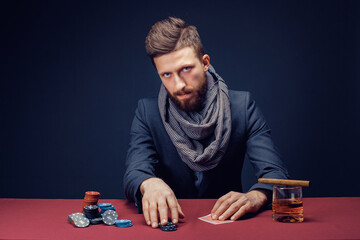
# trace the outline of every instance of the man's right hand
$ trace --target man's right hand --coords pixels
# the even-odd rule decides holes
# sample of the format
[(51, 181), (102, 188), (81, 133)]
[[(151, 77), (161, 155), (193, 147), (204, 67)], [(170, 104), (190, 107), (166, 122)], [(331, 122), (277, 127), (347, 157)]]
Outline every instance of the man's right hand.
[(158, 178), (150, 178), (142, 182), (140, 186), (140, 190), (143, 196), (142, 201), (143, 214), (147, 225), (150, 225), (154, 228), (158, 227), (159, 217), (162, 225), (168, 224), (168, 214), (170, 211), (170, 216), (174, 224), (177, 224), (179, 217), (184, 218), (185, 216), (178, 202), (174, 193), (171, 189), (162, 179)]

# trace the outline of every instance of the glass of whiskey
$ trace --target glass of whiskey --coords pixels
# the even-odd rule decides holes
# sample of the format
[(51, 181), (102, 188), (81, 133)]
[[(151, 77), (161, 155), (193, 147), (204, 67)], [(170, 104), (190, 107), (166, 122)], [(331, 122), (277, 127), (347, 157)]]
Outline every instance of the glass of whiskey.
[(279, 222), (296, 223), (303, 222), (304, 218), (303, 213), (302, 186), (292, 186), (274, 185), (273, 188), (272, 216), (273, 220)]

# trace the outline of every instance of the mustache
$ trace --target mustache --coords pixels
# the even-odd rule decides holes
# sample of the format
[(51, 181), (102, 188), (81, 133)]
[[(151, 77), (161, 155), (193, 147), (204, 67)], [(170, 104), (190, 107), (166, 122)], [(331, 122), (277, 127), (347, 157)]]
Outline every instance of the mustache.
[(179, 95), (189, 94), (195, 91), (194, 90), (192, 87), (185, 87), (184, 89), (174, 92), (174, 95), (178, 96)]

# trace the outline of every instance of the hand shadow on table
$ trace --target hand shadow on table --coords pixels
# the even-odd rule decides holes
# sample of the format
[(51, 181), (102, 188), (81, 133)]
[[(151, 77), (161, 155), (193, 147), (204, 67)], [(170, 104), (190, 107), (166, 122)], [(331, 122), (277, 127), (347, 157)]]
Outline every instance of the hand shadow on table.
[(264, 210), (261, 210), (255, 213), (247, 213), (235, 221), (238, 221), (247, 220), (255, 217)]
[(265, 211), (270, 210), (272, 209), (272, 205), (271, 204), (267, 204), (265, 205), (261, 208), (260, 209), (260, 210), (254, 213), (247, 213), (238, 219), (236, 220), (238, 221), (250, 219), (255, 217), (259, 214)]

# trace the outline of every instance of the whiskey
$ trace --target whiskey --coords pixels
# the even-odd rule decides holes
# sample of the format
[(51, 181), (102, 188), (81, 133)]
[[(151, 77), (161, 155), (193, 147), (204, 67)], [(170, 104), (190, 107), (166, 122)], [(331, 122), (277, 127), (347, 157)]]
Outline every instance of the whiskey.
[(274, 221), (283, 222), (289, 222), (293, 223), (298, 222), (303, 222), (304, 219), (303, 214), (303, 204), (302, 200), (292, 198), (290, 199), (274, 199), (272, 207), (272, 213), (273, 219)]

